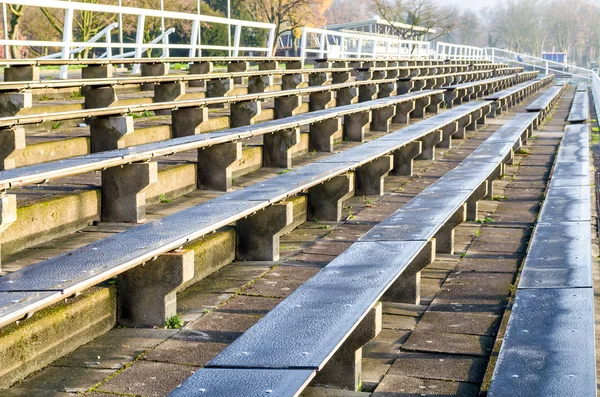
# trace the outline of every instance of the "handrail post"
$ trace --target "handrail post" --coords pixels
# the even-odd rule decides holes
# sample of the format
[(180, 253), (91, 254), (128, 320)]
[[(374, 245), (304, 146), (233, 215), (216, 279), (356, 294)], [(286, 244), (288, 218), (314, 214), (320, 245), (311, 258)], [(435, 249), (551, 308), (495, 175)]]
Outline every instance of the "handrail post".
[(324, 58), (325, 56), (325, 51), (326, 37), (326, 33), (321, 33), (320, 38), (319, 48), (320, 52), (319, 53), (320, 58)]
[(191, 34), (190, 39), (190, 44), (189, 57), (191, 58), (195, 58), (196, 56), (196, 47), (198, 43), (199, 29), (200, 21), (197, 19), (195, 19), (192, 24)]
[(307, 29), (305, 28), (303, 28), (303, 30), (301, 38), (301, 61), (303, 66), (306, 59), (307, 36)]
[[(65, 60), (70, 59), (70, 53), (71, 45), (73, 34), (73, 25), (74, 9), (71, 5), (71, 7), (67, 8), (65, 12), (65, 18), (63, 30), (63, 46), (61, 59)], [(68, 76), (68, 65), (62, 65), (60, 69), (59, 77), (62, 79), (66, 79)]]
[(241, 27), (240, 25), (236, 25), (234, 35), (234, 42), (233, 57), (238, 57), (239, 55), (239, 51), (241, 36)]
[[(145, 15), (141, 14), (138, 17), (138, 21), (136, 35), (135, 53), (134, 58), (138, 59), (142, 58), (142, 50), (143, 50), (142, 46), (144, 37), (145, 23)], [(133, 70), (134, 74), (140, 73), (142, 67), (138, 64), (135, 64)]]
[[(267, 56), (270, 57), (274, 56), (273, 50), (275, 46), (275, 27), (270, 27), (269, 32), (267, 43), (268, 52), (267, 50)], [(291, 36), (293, 41), (294, 40), (293, 33)], [(293, 55), (296, 56), (296, 54)]]

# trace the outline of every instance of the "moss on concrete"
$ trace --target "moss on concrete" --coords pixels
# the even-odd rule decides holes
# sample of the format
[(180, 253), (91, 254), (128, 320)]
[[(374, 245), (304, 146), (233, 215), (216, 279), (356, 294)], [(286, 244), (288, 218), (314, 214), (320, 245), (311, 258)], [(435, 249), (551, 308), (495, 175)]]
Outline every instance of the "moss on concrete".
[(17, 209), (17, 221), (13, 224), (1, 235), (2, 255), (7, 255), (26, 248), (72, 233), (85, 227), (94, 221), (100, 220), (101, 193), (99, 189), (94, 189), (75, 192), (77, 193), (56, 196), (49, 199), (22, 206)]
[(69, 298), (36, 313), (30, 318), (0, 329), (0, 389), (6, 388), (35, 371), (40, 369), (113, 328), (116, 321), (116, 292), (114, 287), (94, 287), (83, 292), (75, 298)]
[(236, 236), (234, 228), (228, 227), (220, 230), (212, 234), (200, 239), (184, 245), (184, 249), (194, 250), (194, 259), (195, 273), (193, 278), (178, 289), (179, 292), (199, 281), (230, 263), (235, 259), (235, 252)]
[(52, 161), (60, 160), (66, 158), (88, 154), (90, 149), (89, 137), (77, 137), (65, 139), (56, 140), (28, 145), (23, 150), (18, 152), (14, 157), (17, 168), (18, 167)]

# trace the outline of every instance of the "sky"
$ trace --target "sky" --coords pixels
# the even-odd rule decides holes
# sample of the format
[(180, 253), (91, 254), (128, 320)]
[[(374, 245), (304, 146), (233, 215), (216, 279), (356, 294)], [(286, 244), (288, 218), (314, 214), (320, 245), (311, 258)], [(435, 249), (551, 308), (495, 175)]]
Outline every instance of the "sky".
[(496, 3), (497, 0), (435, 0), (435, 3), (451, 5), (455, 4), (456, 5), (462, 8), (470, 8), (476, 10), (483, 9), (481, 8), (492, 6)]

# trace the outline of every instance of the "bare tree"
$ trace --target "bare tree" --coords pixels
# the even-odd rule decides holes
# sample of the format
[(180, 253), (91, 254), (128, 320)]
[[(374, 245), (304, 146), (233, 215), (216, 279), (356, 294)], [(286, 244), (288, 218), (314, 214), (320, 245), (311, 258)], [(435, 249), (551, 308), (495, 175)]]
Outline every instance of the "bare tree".
[(358, 2), (355, 0), (335, 0), (329, 9), (324, 14), (328, 25), (358, 21), (366, 19), (369, 14), (368, 5), (366, 2)]
[[(457, 12), (455, 8), (444, 7), (439, 5), (433, 0), (373, 0), (373, 9), (384, 19), (392, 25), (400, 37), (404, 39), (415, 39), (422, 35), (424, 32), (416, 27), (420, 27), (428, 31), (436, 30), (436, 34), (431, 39), (436, 39), (447, 34), (456, 28), (456, 18)], [(401, 28), (392, 24), (397, 22), (408, 25), (408, 28)]]
[(276, 39), (282, 34), (289, 31), (291, 32), (303, 26), (322, 26), (325, 22), (324, 12), (330, 7), (332, 0), (247, 0), (244, 3), (248, 10), (255, 20), (267, 22), (275, 24), (276, 28)]

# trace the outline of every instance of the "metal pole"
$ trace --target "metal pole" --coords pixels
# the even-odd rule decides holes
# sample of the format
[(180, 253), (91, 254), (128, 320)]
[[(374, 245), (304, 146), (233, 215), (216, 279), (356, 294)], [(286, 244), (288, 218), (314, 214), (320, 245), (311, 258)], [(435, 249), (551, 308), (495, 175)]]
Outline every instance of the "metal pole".
[[(231, 1), (229, 0), (227, 0), (227, 7), (228, 31), (228, 46), (231, 47), (231, 25), (229, 24), (229, 20), (231, 17)], [(231, 56), (231, 48), (229, 51), (229, 56)]]
[[(123, 18), (122, 13), (118, 13), (119, 33), (119, 42), (121, 46), (120, 48), (120, 52), (121, 56), (124, 52), (123, 43)], [(122, 8), (122, 0), (118, 0), (118, 6)]]
[[(3, 23), (4, 39), (8, 41), (8, 34), (7, 25), (8, 27), (7, 18), (7, 10), (6, 3), (2, 3), (3, 9)], [(5, 45), (4, 49), (5, 55), (5, 59), (9, 59), (11, 58), (10, 53), (10, 49), (9, 45)]]
[[(195, 56), (201, 57), (203, 55), (199, 46), (201, 45), (201, 32), (202, 30), (200, 21), (198, 21), (198, 39), (197, 37), (198, 48), (197, 52), (194, 52)], [(197, 0), (197, 14), (201, 16), (201, 0)]]

